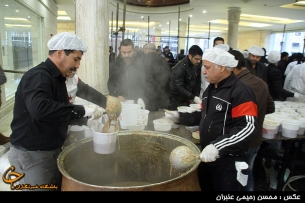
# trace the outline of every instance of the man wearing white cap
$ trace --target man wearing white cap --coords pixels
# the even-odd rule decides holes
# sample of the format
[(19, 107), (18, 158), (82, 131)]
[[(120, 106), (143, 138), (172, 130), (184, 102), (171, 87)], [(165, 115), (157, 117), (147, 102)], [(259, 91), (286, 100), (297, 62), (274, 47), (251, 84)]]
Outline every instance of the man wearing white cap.
[(11, 124), (12, 132), (10, 138), (12, 146), (9, 152), (9, 161), (17, 173), (25, 175), (17, 181), (20, 184), (27, 184), (31, 186), (52, 185), (49, 190), (60, 190), (61, 180), (61, 176), (57, 166), (57, 157), (66, 138), (69, 122), (73, 119), (78, 119), (84, 117), (91, 117), (91, 119), (99, 119), (103, 113), (103, 110), (97, 107), (92, 109), (90, 106), (74, 105), (69, 102), (65, 81), (72, 73), (74, 69), (80, 67), (80, 61), (83, 55), (87, 50), (87, 46), (83, 40), (74, 34), (66, 32), (55, 35), (50, 39), (47, 45), (49, 49), (49, 55), (46, 61), (27, 71), (22, 78), (18, 86), (15, 96), (15, 104), (13, 112), (13, 119)]
[(263, 80), (267, 83), (267, 77), (266, 68), (265, 64), (261, 63), (260, 61), (261, 57), (265, 55), (265, 53), (263, 49), (261, 47), (257, 46), (253, 46), (248, 49), (248, 57), (246, 61), (246, 66), (250, 72)]
[(185, 114), (174, 111), (167, 111), (171, 115), (169, 118), (184, 125), (193, 126), (200, 124), (199, 130), (200, 134), (200, 144), (203, 150), (200, 155), (201, 162), (198, 169), (198, 176), (202, 191), (210, 190), (219, 191), (238, 191), (239, 185), (245, 185), (247, 181), (247, 177), (243, 176), (240, 170), (248, 168), (245, 162), (249, 144), (257, 134), (256, 125), (258, 112), (256, 98), (254, 93), (251, 87), (242, 82), (236, 77), (232, 71), (232, 67), (236, 67), (238, 61), (228, 52), (218, 48), (213, 48), (205, 51), (203, 55), (203, 64), (204, 68), (202, 73), (210, 84), (204, 92), (202, 97), (201, 110), (202, 108), (201, 116), (194, 117), (194, 114)]
[[(285, 101), (287, 97), (294, 97), (294, 93), (286, 90), (283, 87), (284, 84), (282, 72), (278, 69), (277, 64), (280, 60), (281, 54), (279, 51), (273, 50), (269, 52), (268, 59), (269, 64), (267, 67), (267, 78), (268, 82), (267, 82), (270, 94), (272, 97), (274, 101)], [(297, 93), (296, 96), (298, 96)]]

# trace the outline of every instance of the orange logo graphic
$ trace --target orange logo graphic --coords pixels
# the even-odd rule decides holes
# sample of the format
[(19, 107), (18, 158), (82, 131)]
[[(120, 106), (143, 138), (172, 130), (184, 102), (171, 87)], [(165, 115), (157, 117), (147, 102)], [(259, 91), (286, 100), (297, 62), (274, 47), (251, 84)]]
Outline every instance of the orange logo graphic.
[(12, 166), (5, 171), (2, 177), (2, 179), (5, 183), (10, 184), (12, 190), (21, 190), (26, 189), (30, 190), (41, 189), (56, 189), (57, 191), (58, 186), (51, 184), (45, 184), (38, 186), (37, 184), (33, 186), (29, 184), (17, 184), (16, 186), (12, 183), (16, 183), (19, 180), (23, 178), (26, 175), (23, 173), (21, 174), (17, 172), (15, 172), (15, 168), (16, 167)]

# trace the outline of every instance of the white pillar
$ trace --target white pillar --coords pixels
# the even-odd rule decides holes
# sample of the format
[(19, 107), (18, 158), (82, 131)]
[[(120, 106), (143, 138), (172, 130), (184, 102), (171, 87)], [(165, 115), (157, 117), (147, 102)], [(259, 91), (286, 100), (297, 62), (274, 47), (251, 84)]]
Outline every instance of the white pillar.
[(187, 23), (185, 22), (180, 22), (179, 27), (179, 32), (178, 47), (179, 50), (177, 50), (179, 54), (180, 52), (180, 50), (183, 49), (185, 50), (185, 53), (187, 53), (186, 47), (186, 43), (185, 43), (187, 38), (184, 37), (188, 36), (186, 34), (186, 27)]
[(238, 30), (240, 18), (241, 11), (239, 7), (229, 7), (228, 12), (228, 40), (227, 44), (234, 49), (237, 48), (238, 34)]
[(142, 47), (149, 42), (147, 42), (147, 37), (145, 32), (144, 31), (141, 35), (141, 47)]
[(82, 58), (78, 72), (79, 77), (86, 83), (94, 88), (104, 94), (108, 94), (107, 81), (108, 83), (109, 73), (109, 29), (108, 4), (108, 0), (90, 0), (90, 4), (87, 0), (75, 0), (76, 8), (76, 34), (84, 40), (88, 46), (88, 50), (84, 54)]
[(160, 38), (161, 34), (161, 29), (157, 28), (155, 30), (155, 37), (156, 35), (155, 39), (155, 43), (156, 47), (159, 46), (161, 46), (161, 36)]

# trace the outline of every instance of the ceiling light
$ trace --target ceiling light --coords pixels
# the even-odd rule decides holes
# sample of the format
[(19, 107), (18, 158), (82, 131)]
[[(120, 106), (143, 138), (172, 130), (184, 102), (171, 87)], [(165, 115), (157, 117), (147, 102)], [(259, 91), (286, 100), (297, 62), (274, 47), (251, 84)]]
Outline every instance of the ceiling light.
[(31, 27), (31, 25), (27, 25), (15, 24), (5, 24), (6, 27)]
[(19, 10), (16, 10), (16, 12), (19, 12)]
[(58, 15), (57, 20), (70, 20), (72, 19), (68, 16), (59, 16)]
[[(252, 27), (263, 27), (272, 26), (272, 24), (257, 23), (242, 21), (240, 21), (239, 24), (239, 26)], [(217, 24), (223, 24), (227, 25), (228, 23), (228, 21), (223, 19), (217, 19), (215, 20), (209, 21), (209, 22)]]
[(298, 1), (294, 4), (300, 4), (305, 5), (305, 1)]
[(66, 11), (64, 11), (58, 10), (57, 12), (58, 16), (66, 16), (67, 15)]
[(264, 22), (273, 23), (288, 24), (300, 22), (305, 22), (302, 20), (296, 20), (285, 18), (281, 18), (266, 16), (253, 15), (247, 14), (241, 14), (240, 17), (240, 19), (245, 20), (259, 21)]
[(25, 18), (16, 18), (4, 17), (5, 20), (10, 20), (23, 21), (28, 21), (29, 23), (29, 20)]
[(4, 6), (8, 7), (10, 5), (7, 4)]
[(206, 13), (208, 11), (204, 10), (203, 13)]
[(192, 15), (189, 15), (189, 17), (192, 17)]

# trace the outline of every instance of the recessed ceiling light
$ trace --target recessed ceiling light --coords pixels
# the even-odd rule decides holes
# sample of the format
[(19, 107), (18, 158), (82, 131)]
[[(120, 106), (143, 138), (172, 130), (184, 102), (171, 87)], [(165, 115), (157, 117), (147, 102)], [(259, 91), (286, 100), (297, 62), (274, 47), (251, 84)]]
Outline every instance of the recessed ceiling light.
[(58, 15), (57, 20), (70, 20), (72, 19), (68, 16), (59, 16)]
[(19, 10), (16, 10), (16, 12), (19, 12)]
[(67, 15), (66, 11), (64, 11), (58, 10), (57, 12), (58, 16), (66, 16)]
[(31, 27), (31, 25), (27, 25), (13, 24), (5, 24), (6, 27)]
[(189, 15), (189, 17), (192, 17), (192, 15)]
[(203, 13), (206, 13), (208, 11), (204, 10)]
[(8, 20), (24, 21), (28, 21), (28, 19), (24, 18), (12, 18), (6, 17), (3, 19)]
[(8, 7), (10, 5), (7, 4), (4, 6)]

